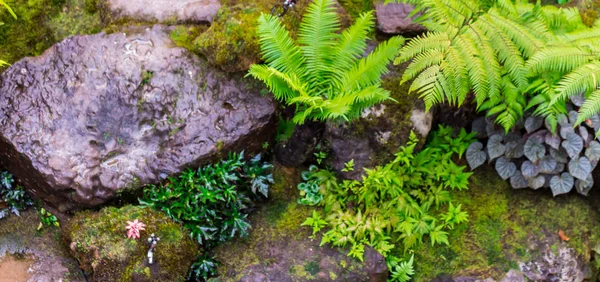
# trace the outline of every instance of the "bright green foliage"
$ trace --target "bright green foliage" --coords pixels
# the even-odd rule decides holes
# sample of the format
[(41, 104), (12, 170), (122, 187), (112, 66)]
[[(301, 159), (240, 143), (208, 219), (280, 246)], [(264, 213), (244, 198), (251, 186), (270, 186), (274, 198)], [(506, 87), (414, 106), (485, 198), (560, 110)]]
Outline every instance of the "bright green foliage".
[(22, 186), (18, 185), (14, 185), (14, 181), (13, 176), (9, 173), (1, 170), (0, 175), (0, 204), (3, 208), (0, 208), (0, 219), (1, 219), (7, 216), (9, 212), (11, 212), (18, 216), (20, 215), (20, 211), (23, 210), (29, 206), (33, 205), (32, 200), (26, 195), (24, 190)]
[(366, 40), (374, 25), (374, 18), (371, 12), (361, 14), (351, 27), (339, 33), (340, 23), (332, 0), (315, 0), (309, 6), (300, 26), (297, 39), (293, 40), (289, 33), (282, 25), (279, 19), (263, 13), (259, 19), (258, 31), (262, 53), (267, 65), (252, 65), (248, 74), (265, 83), (277, 99), (297, 108), (293, 121), (297, 124), (301, 124), (308, 120), (323, 121), (327, 120), (344, 121), (351, 120), (358, 117), (363, 109), (386, 100), (391, 100), (389, 92), (380, 86), (381, 76), (388, 71), (387, 66), (395, 56), (404, 40), (398, 36), (380, 44), (369, 56), (363, 57), (366, 47)]
[[(321, 203), (324, 207), (326, 221), (330, 228), (323, 236), (321, 244), (329, 243), (334, 246), (351, 248), (349, 255), (363, 260), (364, 244), (370, 245), (385, 257), (389, 257), (390, 251), (396, 247), (395, 242), (400, 242), (405, 253), (422, 242), (427, 236), (432, 245), (449, 243), (447, 230), (467, 220), (466, 214), (460, 210), (462, 206), (449, 205), (449, 212), (445, 214), (438, 211), (451, 201), (450, 190), (458, 190), (467, 189), (469, 173), (464, 171), (465, 166), (459, 166), (452, 159), (464, 150), (473, 140), (473, 136), (463, 132), (454, 138), (452, 129), (440, 126), (440, 130), (435, 133), (429, 146), (416, 154), (415, 149), (418, 141), (415, 135), (411, 134), (410, 141), (396, 153), (396, 158), (388, 164), (371, 169), (365, 169), (366, 174), (361, 181), (346, 180), (340, 183), (331, 172), (324, 170), (311, 170), (311, 175), (318, 173), (322, 176), (320, 182), (324, 199)], [(389, 268), (395, 271), (396, 281), (406, 281), (405, 276), (412, 272), (412, 258), (411, 261), (401, 265), (396, 264)]]
[[(589, 72), (596, 66), (578, 67), (593, 60), (593, 54), (598, 45), (598, 30), (585, 28), (576, 9), (559, 9), (555, 7), (530, 4), (526, 1), (494, 0), (397, 0), (415, 4), (418, 10), (428, 10), (418, 21), (430, 31), (424, 35), (411, 40), (401, 49), (396, 64), (412, 60), (404, 75), (402, 82), (413, 80), (410, 91), (419, 91), (429, 109), (433, 105), (444, 102), (460, 106), (469, 94), (473, 92), (478, 109), (487, 111), (487, 116), (492, 116), (507, 131), (521, 119), (526, 109), (535, 107), (536, 114), (548, 117), (557, 112), (565, 112), (566, 108), (559, 102), (570, 93), (566, 88), (587, 91), (590, 99), (597, 97), (590, 93), (596, 88), (566, 87)], [(540, 82), (530, 85), (529, 76), (534, 75), (543, 77), (543, 81), (553, 81), (562, 74), (577, 69), (577, 74), (563, 79), (556, 91), (550, 86), (542, 87)], [(582, 107), (581, 119), (600, 107)], [(530, 98), (524, 94), (536, 90), (540, 94)], [(582, 85), (590, 86), (591, 79), (579, 81)], [(549, 122), (557, 123), (555, 118)]]
[(320, 231), (323, 227), (327, 226), (327, 222), (321, 218), (321, 216), (319, 212), (313, 210), (312, 216), (306, 219), (307, 220), (300, 225), (304, 226), (308, 226), (312, 228), (313, 229), (312, 231), (313, 235), (314, 235)]
[(302, 198), (298, 199), (298, 203), (300, 204), (313, 206), (321, 203), (323, 199), (326, 190), (337, 185), (337, 180), (335, 176), (326, 170), (320, 170), (317, 166), (311, 165), (308, 171), (302, 172), (301, 176), (303, 181), (298, 184), (298, 190), (300, 190), (300, 195)]
[(39, 230), (43, 228), (43, 225), (53, 227), (51, 226), (59, 227), (60, 225), (56, 216), (51, 213), (43, 208), (41, 208), (40, 211), (40, 223), (37, 229)]
[(410, 281), (412, 276), (414, 273), (413, 263), (414, 261), (414, 255), (412, 255), (409, 261), (401, 261), (397, 258), (393, 256), (389, 256), (386, 260), (387, 265), (390, 270), (391, 276), (391, 281), (396, 282), (405, 282)]
[(188, 170), (176, 177), (171, 177), (167, 183), (159, 186), (151, 185), (145, 187), (143, 198), (139, 200), (141, 204), (161, 210), (178, 222), (183, 222), (184, 226), (191, 232), (191, 236), (205, 247), (211, 247), (218, 243), (237, 237), (247, 237), (250, 225), (244, 212), (253, 199), (257, 199), (259, 193), (266, 198), (269, 185), (273, 183), (273, 178), (269, 171), (272, 165), (260, 161), (260, 154), (248, 162), (244, 160), (242, 154), (230, 154), (228, 159), (224, 159), (215, 164), (210, 164), (195, 170)]

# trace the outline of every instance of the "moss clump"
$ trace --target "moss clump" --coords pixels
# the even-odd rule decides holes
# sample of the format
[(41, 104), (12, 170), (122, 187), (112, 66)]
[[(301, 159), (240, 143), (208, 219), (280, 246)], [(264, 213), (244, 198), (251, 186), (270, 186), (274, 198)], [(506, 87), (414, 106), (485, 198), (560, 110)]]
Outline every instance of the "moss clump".
[[(174, 222), (164, 214), (151, 209), (134, 206), (125, 206), (121, 208), (109, 207), (96, 212), (86, 211), (77, 214), (64, 228), (63, 232), (67, 244), (71, 246), (72, 253), (81, 263), (81, 268), (91, 273), (94, 281), (183, 281), (192, 262), (198, 252), (198, 247), (190, 238), (182, 226)], [(126, 234), (126, 222), (135, 220), (135, 218), (146, 224), (146, 230), (141, 233), (142, 237), (138, 239), (127, 239)], [(150, 233), (156, 234), (160, 239), (154, 254), (155, 263), (150, 266), (147, 262), (147, 253), (149, 245), (146, 240)]]
[(210, 28), (194, 40), (194, 47), (211, 62), (226, 71), (239, 71), (248, 69), (251, 64), (256, 63), (260, 60), (260, 48), (255, 28), (261, 10), (255, 5), (240, 4), (233, 6), (225, 6), (219, 10)]
[(352, 17), (355, 18), (362, 13), (372, 10), (373, 10), (373, 1), (371, 0), (339, 0), (339, 2)]
[(55, 43), (70, 35), (95, 33), (101, 30), (100, 18), (94, 10), (90, 10), (86, 0), (6, 0), (18, 16), (16, 20), (4, 9), (0, 9), (0, 21), (5, 23), (0, 29), (0, 55), (2, 59), (12, 63), (26, 56), (35, 56), (39, 55)]
[(579, 9), (582, 19), (583, 23), (589, 26), (593, 26), (597, 19), (599, 18), (600, 14), (600, 0), (583, 0), (581, 1), (577, 1), (578, 3), (577, 8)]
[[(471, 178), (471, 184), (468, 191), (453, 193), (455, 203), (462, 203), (469, 216), (469, 222), (457, 227), (449, 233), (450, 245), (432, 247), (426, 243), (416, 250), (415, 281), (428, 281), (439, 275), (491, 277), (500, 280), (508, 270), (518, 268), (518, 262), (526, 262), (537, 259), (542, 253), (533, 246), (539, 241), (554, 242), (575, 249), (584, 260), (589, 261), (592, 248), (600, 241), (600, 230), (596, 226), (599, 219), (596, 210), (587, 199), (574, 195), (569, 195), (553, 198), (548, 190), (513, 190), (507, 182), (501, 180), (490, 167), (476, 172)], [(558, 230), (563, 230), (565, 234), (571, 238), (568, 242), (560, 242), (557, 234)]]

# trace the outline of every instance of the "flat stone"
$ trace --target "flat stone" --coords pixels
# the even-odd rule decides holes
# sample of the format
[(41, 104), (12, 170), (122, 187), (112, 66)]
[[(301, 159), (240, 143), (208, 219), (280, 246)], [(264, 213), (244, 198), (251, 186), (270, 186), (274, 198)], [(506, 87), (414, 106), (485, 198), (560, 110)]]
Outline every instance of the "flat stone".
[(114, 197), (121, 190), (158, 182), (189, 167), (194, 167), (211, 160), (226, 151), (257, 151), (272, 133), (275, 107), (272, 100), (262, 95), (255, 81), (243, 78), (243, 74), (224, 74), (170, 41), (168, 28), (158, 25), (135, 34), (118, 33), (71, 37), (57, 44), (38, 57), (24, 59), (14, 64), (0, 76), (0, 163), (19, 179), (31, 193), (63, 211), (71, 209), (79, 205), (87, 207), (99, 205)]
[(422, 26), (414, 22), (414, 17), (409, 17), (410, 13), (414, 10), (414, 6), (409, 4), (399, 3), (395, 3), (383, 4), (383, 0), (376, 3), (377, 29), (381, 32), (389, 34), (408, 34), (421, 33), (427, 30)]
[(180, 23), (211, 23), (221, 6), (220, 0), (178, 0), (174, 1), (170, 0), (100, 0), (104, 2), (100, 6), (108, 9), (111, 19), (116, 19), (127, 18), (144, 21), (157, 21), (162, 23), (168, 21), (174, 21)]

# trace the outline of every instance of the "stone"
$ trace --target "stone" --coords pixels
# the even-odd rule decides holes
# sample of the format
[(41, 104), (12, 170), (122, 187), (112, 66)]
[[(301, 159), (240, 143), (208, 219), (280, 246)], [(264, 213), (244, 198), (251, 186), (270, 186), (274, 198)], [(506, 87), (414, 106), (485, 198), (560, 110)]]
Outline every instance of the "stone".
[(288, 140), (277, 144), (274, 149), (275, 156), (278, 162), (285, 166), (292, 167), (296, 167), (300, 166), (313, 157), (313, 153), (323, 134), (324, 130), (323, 123), (308, 122), (302, 125), (295, 126), (294, 131)]
[(365, 245), (364, 248), (364, 258), (366, 270), (369, 276), (369, 282), (384, 282), (388, 281), (389, 271), (385, 258), (371, 246)]
[(377, 21), (377, 30), (387, 34), (399, 34), (410, 35), (424, 33), (427, 30), (422, 26), (414, 22), (415, 16), (409, 18), (409, 14), (414, 10), (414, 5), (403, 3), (389, 3), (384, 5), (382, 1), (378, 1), (375, 6)]
[[(431, 129), (433, 122), (433, 112), (426, 112), (424, 104), (414, 93), (408, 93), (409, 82), (402, 85), (399, 84), (405, 65), (390, 67), (390, 72), (383, 77), (382, 86), (391, 91), (391, 96), (398, 102), (388, 101), (365, 110), (360, 118), (351, 123), (341, 124), (327, 123), (324, 136), (330, 146), (332, 166), (340, 176), (346, 179), (360, 180), (365, 168), (371, 168), (377, 165), (382, 165), (392, 160), (394, 155), (401, 146), (405, 145), (408, 140), (411, 131), (415, 132), (422, 146)], [(354, 159), (354, 171), (343, 172), (346, 163)]]
[(171, 42), (168, 28), (158, 25), (130, 34), (118, 33), (71, 37), (54, 46), (39, 57), (24, 59), (14, 64), (0, 76), (0, 167), (5, 167), (18, 178), (29, 192), (63, 211), (99, 205), (116, 196), (118, 192), (132, 191), (145, 184), (158, 182), (189, 167), (195, 167), (219, 157), (228, 151), (258, 151), (274, 132), (274, 104), (271, 99), (260, 94), (262, 87), (257, 81), (244, 78), (242, 74), (225, 74)]
[(211, 23), (221, 6), (220, 0), (179, 0), (175, 1), (165, 0), (99, 0), (99, 6), (107, 11), (103, 11), (103, 19), (105, 22), (122, 19), (133, 19), (139, 21), (167, 23)]
[(591, 278), (591, 272), (588, 263), (578, 256), (576, 250), (570, 248), (564, 243), (555, 244), (556, 251), (552, 250), (551, 245), (547, 242), (541, 242), (537, 244), (536, 249), (542, 253), (534, 260), (527, 262), (519, 262), (520, 271), (531, 281), (565, 281), (580, 282)]
[[(198, 245), (191, 238), (188, 231), (181, 225), (175, 222), (164, 213), (148, 208), (128, 205), (120, 208), (108, 207), (96, 212), (92, 211), (86, 211), (78, 213), (68, 222), (63, 227), (62, 234), (65, 245), (69, 246), (70, 253), (73, 257), (77, 258), (89, 281), (184, 281), (191, 265), (199, 252)], [(127, 238), (125, 228), (128, 222), (136, 219), (145, 224), (145, 230), (140, 231), (140, 239)], [(147, 240), (152, 233), (160, 239), (154, 249), (153, 264), (149, 263), (147, 256), (149, 245)]]
[(523, 275), (524, 274), (519, 271), (514, 269), (511, 269), (504, 277), (500, 282), (525, 282), (527, 281)]
[(37, 230), (40, 220), (40, 215), (35, 209), (31, 208), (20, 213), (20, 217), (12, 214), (0, 220), (0, 281), (16, 281), (16, 279), (7, 280), (3, 280), (3, 263), (7, 257), (17, 257), (22, 262), (28, 262), (27, 272), (29, 280), (21, 278), (18, 281), (63, 281), (82, 282), (86, 280), (78, 266), (78, 262), (70, 256), (68, 249), (57, 238), (61, 237), (59, 231), (56, 227), (43, 226), (41, 230)]

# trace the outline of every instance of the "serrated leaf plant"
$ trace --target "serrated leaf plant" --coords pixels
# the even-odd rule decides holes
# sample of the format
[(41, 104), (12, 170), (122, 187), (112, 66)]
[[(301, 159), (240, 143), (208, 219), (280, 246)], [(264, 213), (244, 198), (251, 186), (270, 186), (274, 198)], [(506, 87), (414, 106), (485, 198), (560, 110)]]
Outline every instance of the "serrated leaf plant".
[(29, 196), (25, 192), (23, 187), (19, 185), (15, 185), (14, 177), (9, 173), (5, 171), (0, 171), (0, 219), (5, 217), (12, 213), (20, 217), (20, 212), (28, 207), (33, 205), (33, 202)]
[[(406, 253), (425, 240), (434, 244), (449, 244), (448, 231), (459, 224), (467, 221), (467, 214), (461, 210), (462, 205), (454, 206), (451, 202), (450, 191), (467, 189), (470, 173), (465, 171), (466, 166), (459, 166), (454, 161), (459, 155), (463, 154), (474, 140), (474, 134), (460, 133), (455, 135), (452, 128), (442, 126), (435, 132), (425, 149), (415, 152), (418, 141), (414, 133), (409, 137), (410, 141), (397, 152), (394, 160), (386, 165), (364, 170), (366, 174), (358, 181), (349, 180), (339, 181), (332, 172), (314, 167), (306, 175), (318, 174), (322, 177), (306, 177), (305, 180), (316, 182), (321, 187), (318, 191), (324, 199), (318, 203), (323, 207), (326, 225), (312, 230), (326, 229), (322, 236), (321, 245), (328, 244), (338, 247), (350, 247), (349, 256), (362, 260), (365, 244), (371, 246), (394, 264), (390, 267), (393, 281), (407, 281), (412, 273), (412, 260), (401, 263), (396, 259), (390, 259), (392, 250), (397, 249)], [(448, 206), (448, 212), (444, 213), (440, 212), (444, 206)], [(314, 219), (309, 218), (305, 223), (314, 223)]]
[(248, 75), (264, 82), (276, 98), (289, 106), (293, 106), (297, 109), (292, 121), (297, 124), (303, 124), (306, 120), (319, 121), (348, 121), (359, 117), (364, 109), (387, 100), (391, 100), (389, 91), (381, 88), (381, 76), (388, 71), (388, 65), (396, 55), (404, 39), (396, 36), (379, 44), (371, 54), (363, 56), (367, 46), (366, 41), (374, 26), (374, 17), (371, 11), (360, 15), (352, 26), (340, 32), (340, 23), (333, 0), (315, 0), (310, 3), (300, 25), (297, 40), (293, 39), (277, 17), (262, 13), (258, 20), (258, 33), (261, 50), (266, 64), (252, 65)]

